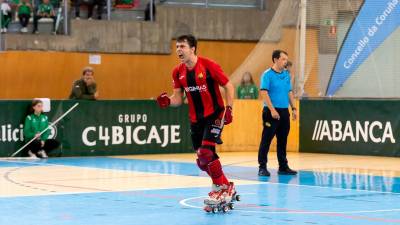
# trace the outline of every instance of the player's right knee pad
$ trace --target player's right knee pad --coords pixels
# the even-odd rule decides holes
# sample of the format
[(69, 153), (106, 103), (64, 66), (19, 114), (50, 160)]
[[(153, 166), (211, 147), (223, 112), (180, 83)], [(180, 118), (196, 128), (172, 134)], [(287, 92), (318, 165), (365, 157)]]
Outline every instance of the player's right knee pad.
[(204, 171), (208, 171), (208, 167), (209, 163), (213, 161), (214, 157), (214, 152), (208, 148), (200, 147), (197, 151), (197, 157), (198, 157), (196, 161), (200, 169)]

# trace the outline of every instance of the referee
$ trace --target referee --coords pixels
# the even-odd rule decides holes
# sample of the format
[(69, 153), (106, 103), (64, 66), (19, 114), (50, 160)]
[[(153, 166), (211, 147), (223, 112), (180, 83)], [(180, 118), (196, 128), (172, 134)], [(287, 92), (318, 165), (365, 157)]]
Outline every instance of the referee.
[(292, 91), (291, 80), (290, 74), (285, 68), (288, 61), (288, 55), (285, 51), (279, 50), (273, 50), (272, 57), (273, 66), (264, 72), (261, 77), (260, 94), (262, 97), (264, 105), (262, 116), (263, 122), (263, 128), (262, 137), (259, 149), (258, 159), (259, 165), (259, 176), (270, 176), (270, 173), (267, 169), (267, 157), (272, 139), (276, 136), (277, 140), (277, 154), (279, 165), (278, 174), (287, 175), (296, 175), (297, 172), (289, 168), (286, 155), (287, 139), (290, 128), (290, 116), (288, 107), (291, 106), (293, 119), (294, 121), (297, 117), (296, 109), (294, 105), (294, 99)]

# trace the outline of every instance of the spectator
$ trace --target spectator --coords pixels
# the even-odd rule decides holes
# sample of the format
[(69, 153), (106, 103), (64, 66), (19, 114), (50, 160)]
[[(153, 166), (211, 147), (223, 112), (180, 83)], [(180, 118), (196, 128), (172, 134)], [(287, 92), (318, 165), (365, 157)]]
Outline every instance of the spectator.
[(293, 64), (292, 63), (291, 61), (287, 61), (287, 63), (285, 67), (286, 70), (290, 73), (291, 73), (291, 69)]
[(0, 32), (2, 33), (6, 33), (8, 28), (9, 23), (11, 22), (12, 16), (12, 11), (10, 5), (4, 0), (0, 0), (0, 15), (1, 25)]
[(35, 140), (27, 146), (28, 151), (28, 155), (32, 158), (38, 158), (36, 157), (44, 158), (48, 158), (47, 154), (59, 146), (61, 144), (57, 140), (53, 139), (49, 139), (50, 130), (45, 131), (41, 136), (40, 133), (46, 129), (49, 125), (48, 118), (47, 116), (43, 114), (43, 102), (35, 98), (32, 102), (29, 113), (25, 119), (24, 128), (23, 130), (25, 141), (29, 141), (35, 138)]
[(293, 91), (293, 95), (294, 93), (295, 97), (297, 97), (296, 95), (297, 93), (295, 84), (296, 80), (295, 80), (296, 78), (294, 74), (293, 75), (292, 71), (293, 73), (292, 68), (293, 65), (291, 61), (287, 61), (287, 63), (285, 67), (285, 71), (286, 69), (289, 73), (291, 78), (291, 83), (294, 90)]
[(241, 82), (241, 83), (237, 88), (237, 98), (240, 99), (258, 99), (258, 89), (256, 85), (254, 83), (252, 76), (250, 72), (245, 72), (243, 75)]
[(53, 21), (53, 34), (55, 34), (55, 27), (56, 19), (54, 9), (49, 0), (42, 0), (44, 1), (40, 4), (36, 15), (34, 15), (34, 27), (33, 32), (34, 34), (38, 34), (38, 21), (43, 18), (51, 18)]
[(102, 19), (102, 15), (104, 4), (104, 0), (75, 0), (75, 13), (76, 19), (80, 19), (80, 9), (81, 5), (86, 5), (88, 9), (88, 19), (91, 20), (93, 19), (93, 10), (96, 5), (97, 5), (97, 19), (101, 20)]
[(88, 6), (88, 17), (91, 18), (92, 18), (94, 6), (97, 6), (97, 19), (100, 20), (102, 19), (102, 15), (105, 3), (105, 1), (103, 0), (94, 0), (94, 4), (90, 6)]
[(80, 8), (82, 4), (82, 1), (80, 0), (73, 0), (75, 11), (75, 19), (79, 20), (80, 18)]
[(294, 75), (292, 73), (291, 68), (292, 70), (292, 65), (293, 65), (291, 61), (287, 61), (287, 63), (285, 67), (285, 71), (286, 69), (289, 73), (291, 77), (292, 87), (294, 83), (293, 84), (294, 80)]
[[(150, 2), (146, 4), (145, 13), (145, 21), (150, 21), (151, 19), (151, 14), (150, 10), (151, 8), (151, 4)], [(156, 8), (154, 2), (153, 3), (153, 21), (155, 20), (156, 10)]]
[(21, 27), (21, 30), (19, 30), (23, 33), (27, 33), (28, 31), (27, 27), (31, 16), (32, 9), (32, 5), (30, 4), (30, 0), (21, 0), (23, 1), (18, 4), (18, 16)]
[(30, 0), (31, 5), (32, 3), (33, 11), (33, 16), (37, 14), (40, 4), (44, 1), (41, 0)]
[(17, 16), (18, 5), (20, 4), (20, 0), (4, 0), (4, 2), (8, 2), (10, 6), (12, 11), (11, 16), (12, 16), (12, 20), (11, 21), (15, 20), (16, 18), (13, 16)]
[(71, 99), (84, 100), (97, 100), (98, 98), (97, 86), (95, 82), (94, 76), (94, 72), (93, 68), (89, 67), (85, 67), (83, 70), (82, 74), (82, 78), (74, 82), (73, 85), (71, 93), (69, 98)]

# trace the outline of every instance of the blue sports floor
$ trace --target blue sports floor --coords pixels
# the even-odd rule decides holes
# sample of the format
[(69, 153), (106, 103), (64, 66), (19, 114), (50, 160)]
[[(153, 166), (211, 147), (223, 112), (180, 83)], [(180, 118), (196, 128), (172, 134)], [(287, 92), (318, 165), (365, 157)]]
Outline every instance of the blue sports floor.
[(275, 170), (270, 169), (272, 176), (268, 178), (258, 178), (256, 166), (225, 165), (224, 169), (228, 177), (235, 180), (237, 190), (242, 197), (242, 201), (236, 203), (234, 210), (227, 213), (209, 214), (202, 211), (202, 203), (210, 188), (210, 183), (204, 173), (200, 172), (194, 163), (106, 157), (88, 157), (86, 158), (57, 158), (45, 160), (18, 160), (0, 159), (0, 170), (2, 177), (0, 183), (0, 225), (7, 225), (162, 225), (176, 224), (189, 225), (215, 224), (266, 225), (351, 225), (400, 224), (400, 177), (369, 175), (365, 173), (359, 174), (301, 170), (297, 176), (278, 176)]

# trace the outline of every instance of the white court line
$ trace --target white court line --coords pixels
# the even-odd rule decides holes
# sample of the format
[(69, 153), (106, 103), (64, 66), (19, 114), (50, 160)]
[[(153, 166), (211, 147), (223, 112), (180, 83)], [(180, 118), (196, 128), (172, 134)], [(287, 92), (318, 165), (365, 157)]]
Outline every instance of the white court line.
[[(207, 196), (199, 196), (197, 197), (193, 197), (184, 199), (179, 202), (179, 204), (180, 204), (187, 207), (194, 208), (198, 208), (202, 209), (202, 207), (196, 206), (191, 205), (185, 202), (192, 200), (197, 199), (203, 198), (202, 199), (209, 197)], [(255, 193), (242, 193), (239, 195), (255, 195)]]
[[(379, 191), (371, 190), (365, 190), (346, 188), (333, 187), (323, 186), (310, 185), (298, 184), (292, 184), (280, 183), (265, 181), (260, 181), (260, 183), (276, 185), (292, 186), (297, 187), (306, 187), (324, 189), (343, 190), (353, 191), (362, 192), (380, 193), (385, 194), (400, 195), (400, 193), (392, 192)], [(237, 176), (233, 176), (233, 178), (238, 179), (244, 179), (242, 178)], [(229, 173), (225, 173), (228, 175), (229, 175)], [(245, 178), (244, 180), (246, 180)]]
[[(393, 192), (389, 192), (370, 190), (364, 190), (345, 188), (332, 187), (320, 186), (309, 185), (297, 184), (292, 184), (278, 183), (263, 181), (257, 181), (261, 184), (284, 185), (283, 186), (304, 187), (315, 188), (324, 189), (343, 190), (361, 192), (379, 193), (386, 194), (396, 195), (400, 195), (400, 193)], [(115, 170), (119, 170), (117, 169), (101, 168), (89, 167), (73, 165), (67, 165), (48, 163), (43, 163), (31, 162), (21, 161), (11, 160), (1, 159), (0, 157), (0, 161), (7, 162), (23, 163), (35, 165), (46, 165), (57, 166), (70, 167), (74, 167), (90, 169), (96, 169)], [(172, 175), (185, 176), (187, 175), (176, 174), (170, 174)], [(234, 178), (240, 180), (238, 179), (247, 180), (239, 177), (236, 177)], [(147, 172), (142, 172), (145, 173)], [(162, 174), (164, 173), (159, 173)]]
[[(71, 165), (67, 165), (52, 163), (42, 162), (47, 160), (45, 159), (26, 159), (26, 158), (22, 161), (14, 160), (10, 160), (2, 158), (0, 158), (0, 162), (4, 162), (17, 163), (32, 165), (45, 166), (53, 166), (66, 167), (70, 167), (95, 170), (115, 170), (120, 171), (122, 170), (115, 169), (103, 168), (91, 167), (85, 166)], [(137, 171), (131, 171), (134, 172), (139, 172)], [(1, 166), (0, 168), (2, 168)]]
[(400, 193), (393, 192), (389, 192), (370, 190), (364, 190), (345, 188), (332, 187), (320, 186), (307, 185), (297, 184), (291, 184), (279, 183), (267, 182), (263, 182), (267, 184), (280, 185), (288, 186), (301, 187), (308, 187), (324, 189), (342, 190), (352, 191), (363, 192), (380, 193), (385, 194), (400, 195)]
[[(395, 212), (399, 211), (400, 213), (400, 208), (398, 209), (384, 209), (374, 210), (354, 211), (330, 212), (318, 211), (308, 211), (304, 212), (300, 211), (264, 211), (248, 210), (244, 210), (236, 208), (233, 210), (236, 211), (251, 213), (272, 214), (356, 214), (369, 213), (390, 212)], [(199, 196), (197, 197), (193, 197), (184, 199), (179, 202), (179, 204), (186, 207), (199, 209), (203, 209), (203, 207), (199, 206), (192, 205), (186, 202), (197, 199), (203, 199), (209, 196)], [(242, 195), (254, 195), (257, 193), (242, 193), (244, 194), (239, 194)]]

